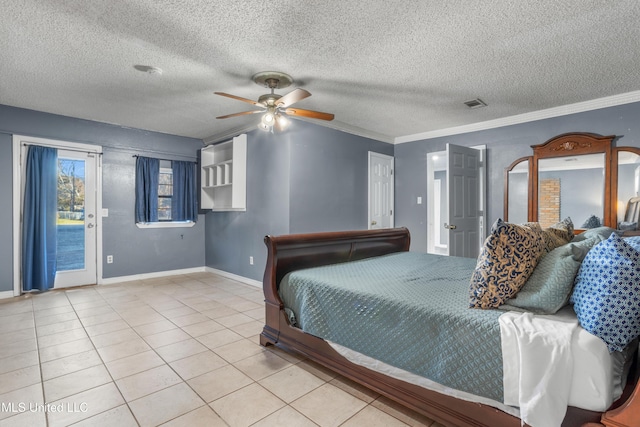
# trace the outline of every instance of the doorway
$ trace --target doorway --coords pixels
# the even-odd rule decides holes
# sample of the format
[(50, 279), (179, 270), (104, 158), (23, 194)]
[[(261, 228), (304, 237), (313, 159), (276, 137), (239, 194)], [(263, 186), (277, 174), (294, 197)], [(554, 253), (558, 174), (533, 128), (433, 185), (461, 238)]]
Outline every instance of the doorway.
[(486, 146), (479, 146), (467, 148), (447, 143), (447, 151), (427, 153), (427, 252), (437, 254), (476, 258), (484, 241), (486, 216), (485, 202), (486, 175)]
[(57, 178), (56, 189), (57, 209), (55, 221), (56, 225), (56, 271), (54, 288), (61, 288), (91, 284), (96, 284), (101, 274), (101, 267), (97, 261), (100, 257), (101, 239), (101, 201), (101, 177), (99, 172), (102, 148), (99, 146), (38, 138), (19, 136), (13, 137), (14, 177), (14, 295), (22, 294), (22, 284), (21, 257), (23, 204), (25, 183), (26, 157), (29, 145), (57, 148)]

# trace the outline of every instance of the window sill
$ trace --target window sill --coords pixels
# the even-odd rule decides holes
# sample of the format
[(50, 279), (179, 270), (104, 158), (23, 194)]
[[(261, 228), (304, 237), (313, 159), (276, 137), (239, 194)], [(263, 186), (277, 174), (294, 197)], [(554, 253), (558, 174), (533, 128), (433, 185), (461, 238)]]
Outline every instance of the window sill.
[(173, 221), (171, 222), (160, 222), (140, 223), (136, 223), (137, 228), (184, 228), (193, 227), (196, 223), (192, 221)]

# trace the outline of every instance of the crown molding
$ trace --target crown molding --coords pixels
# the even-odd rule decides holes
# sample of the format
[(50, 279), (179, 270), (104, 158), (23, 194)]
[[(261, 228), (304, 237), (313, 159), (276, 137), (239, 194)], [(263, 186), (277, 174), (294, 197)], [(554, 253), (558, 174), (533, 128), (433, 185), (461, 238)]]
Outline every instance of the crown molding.
[(394, 140), (393, 144), (398, 144), (442, 137), (491, 129), (534, 121), (578, 113), (604, 108), (616, 106), (640, 101), (640, 91), (635, 91), (622, 94), (551, 108), (502, 118), (455, 127), (397, 137)]

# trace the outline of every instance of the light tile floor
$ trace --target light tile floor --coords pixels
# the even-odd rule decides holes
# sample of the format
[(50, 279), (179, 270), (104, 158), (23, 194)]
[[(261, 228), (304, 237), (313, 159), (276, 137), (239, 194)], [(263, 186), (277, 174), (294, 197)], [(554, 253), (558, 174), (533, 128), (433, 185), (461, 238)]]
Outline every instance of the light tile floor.
[(0, 301), (0, 426), (176, 426), (427, 426), (438, 427), (436, 423), (325, 369), (310, 361), (272, 346), (267, 348), (260, 346), (258, 337), (264, 322), (263, 294), (260, 289), (208, 273), (195, 273), (118, 284), (59, 290)]

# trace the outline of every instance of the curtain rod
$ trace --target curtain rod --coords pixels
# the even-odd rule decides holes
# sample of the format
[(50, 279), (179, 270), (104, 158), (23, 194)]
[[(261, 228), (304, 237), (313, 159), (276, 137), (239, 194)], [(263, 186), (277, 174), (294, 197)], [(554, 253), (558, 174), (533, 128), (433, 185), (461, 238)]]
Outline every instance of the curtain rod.
[(42, 144), (38, 144), (22, 143), (23, 146), (41, 146), (49, 148), (54, 148), (59, 150), (77, 152), (89, 154), (102, 155), (103, 153), (99, 151), (94, 151), (77, 149), (64, 147), (53, 145)]
[[(179, 161), (174, 159), (159, 158), (153, 157), (159, 160), (168, 161)], [(137, 158), (140, 157), (146, 157), (148, 156), (143, 156), (136, 154), (131, 156)], [(193, 163), (197, 164), (197, 161), (188, 161), (186, 162)], [(182, 157), (186, 157), (188, 156), (184, 156)]]
[(106, 151), (111, 151), (130, 152), (139, 153), (143, 151), (146, 153), (151, 153), (155, 154), (172, 156), (185, 158), (190, 159), (196, 159), (197, 157), (191, 155), (175, 153), (166, 151), (154, 150), (144, 149), (132, 147), (118, 146), (105, 146), (102, 148)]

